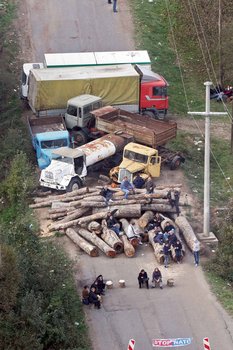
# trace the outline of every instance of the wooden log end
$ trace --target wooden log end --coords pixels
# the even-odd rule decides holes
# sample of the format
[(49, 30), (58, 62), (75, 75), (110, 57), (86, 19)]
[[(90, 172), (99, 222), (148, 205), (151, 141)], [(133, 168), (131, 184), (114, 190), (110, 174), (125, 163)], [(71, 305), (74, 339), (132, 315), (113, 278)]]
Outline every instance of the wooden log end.
[(99, 256), (99, 253), (96, 247), (95, 248), (94, 247), (90, 253), (91, 258), (92, 257), (96, 257)]
[(119, 254), (123, 252), (123, 250), (124, 246), (122, 242), (116, 242), (113, 247), (117, 254)]
[(108, 257), (113, 258), (116, 256), (116, 251), (112, 250), (109, 250), (106, 254)]

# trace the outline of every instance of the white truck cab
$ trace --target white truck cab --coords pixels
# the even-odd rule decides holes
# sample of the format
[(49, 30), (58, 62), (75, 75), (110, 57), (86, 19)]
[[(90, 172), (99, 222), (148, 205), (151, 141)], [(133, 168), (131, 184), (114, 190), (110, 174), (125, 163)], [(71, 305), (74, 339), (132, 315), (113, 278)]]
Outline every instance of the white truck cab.
[(41, 186), (58, 190), (64, 190), (70, 192), (81, 187), (85, 178), (87, 174), (87, 169), (85, 159), (85, 155), (83, 151), (78, 149), (79, 148), (74, 149), (63, 147), (58, 149), (53, 152), (58, 157), (55, 159), (53, 159), (51, 163), (46, 169), (42, 170), (40, 178), (40, 184)]
[(29, 76), (30, 70), (33, 69), (40, 69), (44, 68), (44, 64), (42, 63), (24, 63), (23, 66), (21, 80), (21, 92), (20, 94), (22, 99), (27, 99), (28, 95)]

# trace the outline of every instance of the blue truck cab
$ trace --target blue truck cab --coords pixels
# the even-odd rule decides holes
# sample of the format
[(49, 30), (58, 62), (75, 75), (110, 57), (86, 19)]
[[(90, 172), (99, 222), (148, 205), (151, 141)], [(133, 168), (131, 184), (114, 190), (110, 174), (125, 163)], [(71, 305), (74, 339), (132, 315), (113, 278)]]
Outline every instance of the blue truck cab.
[(56, 158), (56, 154), (53, 154), (54, 149), (62, 147), (70, 147), (70, 140), (69, 133), (67, 130), (62, 116), (53, 116), (55, 117), (50, 117), (36, 118), (28, 119), (28, 125), (32, 141), (33, 147), (36, 153), (37, 161), (39, 168), (42, 169), (46, 168), (51, 162), (51, 160)]

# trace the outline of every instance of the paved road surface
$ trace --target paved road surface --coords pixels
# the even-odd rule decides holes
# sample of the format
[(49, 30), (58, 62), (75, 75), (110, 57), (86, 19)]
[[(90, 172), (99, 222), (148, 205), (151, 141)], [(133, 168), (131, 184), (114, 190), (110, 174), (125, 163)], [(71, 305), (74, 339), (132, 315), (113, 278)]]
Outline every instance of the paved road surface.
[(39, 61), (43, 59), (43, 54), (51, 52), (74, 52), (99, 51), (133, 50), (134, 46), (132, 35), (132, 28), (129, 8), (125, 2), (119, 0), (119, 13), (113, 13), (112, 6), (108, 4), (106, 0), (24, 0), (25, 7), (22, 4), (22, 9), (24, 21), (27, 28), (28, 40), (24, 41), (24, 47), (33, 60)]
[[(94, 350), (122, 350), (127, 348), (128, 340), (133, 337), (137, 342), (135, 350), (147, 350), (152, 349), (152, 338), (160, 338), (193, 337), (192, 345), (185, 347), (191, 350), (202, 350), (202, 338), (207, 336), (211, 339), (212, 350), (233, 350), (233, 323), (212, 295), (204, 278), (201, 268), (194, 268), (191, 255), (187, 256), (183, 265), (174, 265), (167, 270), (161, 267), (165, 282), (169, 276), (174, 277), (176, 285), (173, 289), (167, 287), (163, 290), (145, 289), (139, 290), (137, 284), (137, 275), (140, 269), (144, 267), (150, 275), (157, 264), (150, 247), (145, 245), (140, 247), (135, 258), (131, 259), (121, 256), (111, 260), (103, 256), (96, 258), (91, 258), (77, 251), (73, 244), (67, 239), (62, 239), (63, 244), (72, 258), (77, 259), (79, 285), (90, 284), (98, 274), (103, 274), (105, 278), (114, 280), (114, 289), (108, 292), (104, 298), (103, 309), (97, 310), (87, 307), (87, 319), (90, 327)], [(23, 0), (21, 4), (21, 24), (26, 26), (21, 40), (24, 59), (42, 60), (44, 52), (72, 52), (83, 51), (128, 50), (133, 49), (132, 23), (129, 10), (125, 1), (119, 1), (119, 13), (114, 14), (111, 7), (106, 0)], [(118, 279), (126, 279), (126, 289), (118, 288)]]

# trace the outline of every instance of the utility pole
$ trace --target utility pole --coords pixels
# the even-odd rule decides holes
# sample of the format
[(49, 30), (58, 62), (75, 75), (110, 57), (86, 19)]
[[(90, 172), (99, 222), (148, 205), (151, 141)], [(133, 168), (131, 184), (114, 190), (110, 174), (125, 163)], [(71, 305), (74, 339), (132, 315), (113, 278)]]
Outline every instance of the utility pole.
[(218, 37), (219, 55), (219, 82), (222, 87), (223, 85), (223, 76), (224, 76), (223, 72), (222, 55), (222, 38), (221, 40), (222, 34), (222, 5), (221, 1), (223, 0), (219, 0), (218, 13)]
[(227, 113), (225, 112), (210, 112), (210, 87), (212, 84), (212, 82), (205, 82), (204, 84), (206, 87), (206, 93), (205, 112), (188, 112), (188, 114), (192, 115), (196, 115), (205, 116), (205, 151), (204, 174), (204, 214), (203, 233), (205, 237), (209, 237), (210, 233), (210, 177), (210, 118), (208, 117), (212, 116), (223, 115), (227, 115)]

